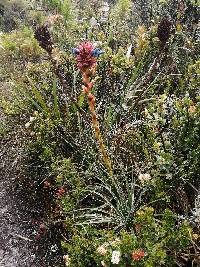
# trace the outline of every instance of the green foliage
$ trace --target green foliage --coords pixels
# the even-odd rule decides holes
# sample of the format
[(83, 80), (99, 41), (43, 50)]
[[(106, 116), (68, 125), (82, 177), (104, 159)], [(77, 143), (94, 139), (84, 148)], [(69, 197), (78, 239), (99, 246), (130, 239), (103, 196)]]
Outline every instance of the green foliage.
[(6, 0), (1, 0), (0, 3), (0, 10), (1, 14), (0, 21), (0, 26), (1, 30), (9, 31), (14, 29), (19, 26), (20, 22), (20, 20), (22, 20), (25, 18), (26, 14), (25, 10), (26, 10), (28, 3), (28, 1), (24, 0), (10, 0), (12, 1)]
[[(34, 38), (33, 30), (26, 26), (12, 32), (0, 34), (0, 60), (5, 63), (0, 67), (1, 81), (3, 88), (0, 100), (0, 106), (5, 114), (22, 116), (24, 120), (24, 130), (29, 137), (28, 156), (28, 174), (36, 189), (44, 192), (59, 210), (50, 209), (56, 221), (62, 221), (65, 227), (63, 247), (70, 258), (70, 266), (115, 266), (111, 262), (114, 251), (120, 251), (120, 262), (117, 266), (173, 266), (183, 261), (181, 253), (187, 250), (190, 245), (192, 234), (198, 227), (191, 214), (196, 207), (200, 168), (199, 167), (200, 152), (199, 141), (200, 118), (199, 87), (199, 43), (194, 23), (188, 21), (188, 9), (195, 13), (195, 7), (188, 1), (183, 12), (173, 1), (156, 2), (152, 12), (147, 13), (145, 26), (141, 24), (145, 10), (152, 10), (145, 0), (145, 9), (140, 11), (138, 2), (133, 6), (131, 1), (118, 1), (116, 5), (111, 6), (106, 17), (102, 19), (103, 14), (99, 3), (82, 3), (83, 8), (74, 10), (74, 4), (70, 1), (55, 1), (44, 1), (45, 7), (51, 14), (46, 19), (54, 43), (52, 56), (45, 52)], [(94, 87), (92, 92), (96, 98), (96, 110), (103, 138), (111, 160), (114, 175), (110, 177), (102, 163), (102, 159), (92, 130), (88, 104), (81, 88), (81, 73), (77, 69), (74, 57), (71, 52), (71, 47), (76, 47), (78, 43), (88, 38), (106, 52), (99, 58)], [(159, 15), (171, 15), (172, 28), (170, 36), (163, 48), (157, 34)], [(64, 16), (57, 22), (53, 22), (55, 11)], [(101, 255), (98, 248), (103, 246), (106, 251), (106, 255)], [(0, 133), (6, 134), (7, 126), (3, 124)], [(91, 26), (91, 16), (95, 18), (97, 23)], [(41, 16), (42, 21), (47, 15), (44, 10)], [(175, 11), (180, 13), (177, 19)], [(192, 222), (193, 229), (188, 225)]]
[[(171, 211), (167, 210), (164, 213), (159, 219), (154, 216), (154, 210), (151, 208), (147, 208), (138, 211), (135, 219), (135, 223), (132, 225), (132, 232), (121, 231), (118, 235), (112, 231), (95, 230), (95, 228), (79, 228), (73, 231), (73, 237), (69, 243), (63, 242), (62, 244), (63, 248), (67, 251), (68, 255), (69, 266), (89, 266), (96, 263), (97, 266), (115, 266), (113, 256), (117, 250), (119, 261), (118, 266), (144, 266), (148, 267), (152, 266), (174, 266), (175, 262), (174, 255), (174, 251), (178, 254), (181, 249), (186, 248), (190, 242), (190, 228), (186, 222), (184, 222), (178, 226), (176, 224), (176, 216)], [(136, 232), (133, 231), (135, 227)]]
[(48, 6), (48, 8), (52, 8), (52, 9), (57, 11), (58, 12), (62, 15), (64, 16), (65, 20), (69, 21), (73, 19), (74, 13), (72, 9), (73, 8), (71, 0), (62, 0), (64, 1), (58, 0), (43, 0), (44, 4)]
[(34, 38), (33, 33), (31, 30), (26, 27), (21, 31), (13, 31), (12, 33), (6, 34), (1, 36), (1, 44), (3, 49), (8, 53), (11, 55), (15, 56), (15, 58), (24, 57), (28, 58), (33, 57), (37, 57), (40, 53), (41, 51), (38, 44)]
[[(77, 217), (75, 214), (75, 220), (79, 219), (77, 223), (82, 225), (87, 224), (91, 225), (94, 224), (108, 224), (113, 226), (115, 230), (126, 229), (131, 229), (133, 221), (133, 217), (138, 207), (142, 205), (143, 201), (147, 188), (138, 189), (139, 186), (137, 186), (133, 178), (132, 181), (128, 181), (127, 177), (124, 177), (122, 173), (120, 176), (112, 177), (109, 180), (104, 178), (100, 179), (98, 183), (92, 185), (85, 189), (87, 196), (95, 200), (95, 207), (93, 207), (93, 201), (91, 204), (91, 208), (84, 208), (76, 211), (74, 211), (78, 213)], [(99, 202), (99, 206), (97, 205)]]
[(56, 184), (65, 188), (66, 192), (66, 195), (61, 200), (63, 211), (65, 213), (69, 212), (75, 208), (76, 208), (78, 199), (81, 197), (84, 185), (84, 183), (83, 179), (78, 172), (77, 168), (76, 167), (72, 162), (73, 161), (69, 158), (62, 158), (64, 159), (59, 159), (53, 162), (51, 167), (53, 172), (55, 176), (56, 174)]
[(90, 266), (90, 265), (95, 263), (95, 259), (97, 258), (96, 251), (97, 247), (103, 243), (107, 241), (110, 241), (115, 237), (114, 232), (110, 231), (98, 230), (94, 228), (90, 227), (87, 227), (83, 228), (76, 228), (72, 229), (72, 233), (73, 235), (70, 243), (62, 242), (62, 247), (68, 251), (70, 256), (70, 265), (73, 266)]
[(129, 0), (119, 0), (115, 6), (113, 8), (111, 12), (111, 17), (115, 18), (119, 23), (119, 20), (122, 20), (123, 21), (127, 16), (130, 12), (131, 8), (131, 1)]
[(2, 121), (0, 125), (0, 137), (2, 137), (6, 136), (7, 132), (8, 134), (9, 129), (7, 123), (7, 122), (2, 119), (1, 118)]

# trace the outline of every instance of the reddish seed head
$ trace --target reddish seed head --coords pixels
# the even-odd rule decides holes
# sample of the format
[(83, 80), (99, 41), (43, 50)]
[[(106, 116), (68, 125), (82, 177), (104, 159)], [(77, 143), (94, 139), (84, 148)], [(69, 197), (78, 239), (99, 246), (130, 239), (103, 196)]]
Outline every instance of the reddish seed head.
[(144, 250), (140, 249), (141, 250), (136, 250), (132, 252), (132, 259), (135, 261), (139, 261), (141, 258), (145, 256)]
[(44, 181), (44, 188), (48, 188), (50, 185), (51, 184), (47, 181)]
[(163, 17), (160, 22), (158, 26), (157, 33), (157, 35), (163, 47), (165, 44), (168, 40), (170, 36), (171, 28), (171, 23), (168, 19), (167, 17)]
[(59, 198), (60, 197), (65, 193), (65, 189), (62, 187), (61, 187), (57, 190), (56, 194)]
[(41, 232), (43, 232), (47, 229), (46, 228), (45, 224), (41, 223), (43, 224), (40, 224), (39, 228)]
[(41, 239), (41, 236), (38, 232), (35, 237), (35, 241), (36, 239), (37, 241)]

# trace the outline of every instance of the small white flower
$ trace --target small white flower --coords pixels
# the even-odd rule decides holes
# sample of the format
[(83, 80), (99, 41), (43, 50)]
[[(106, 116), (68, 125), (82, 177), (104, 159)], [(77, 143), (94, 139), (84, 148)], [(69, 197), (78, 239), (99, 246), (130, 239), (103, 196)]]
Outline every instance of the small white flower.
[(113, 264), (119, 264), (120, 260), (121, 253), (119, 252), (121, 251), (116, 251), (116, 250), (112, 252), (112, 256), (111, 261)]
[(130, 46), (128, 48), (126, 55), (127, 59), (129, 59), (131, 55), (132, 50), (132, 46), (134, 45), (130, 44)]
[(101, 261), (101, 263), (102, 267), (107, 267), (107, 266), (104, 261)]
[(167, 174), (166, 177), (166, 179), (171, 180), (172, 178), (172, 174)]
[(56, 244), (51, 246), (51, 250), (52, 252), (56, 252), (58, 249), (57, 245)]
[(107, 250), (104, 245), (102, 245), (97, 248), (97, 253), (101, 255), (101, 256), (105, 256), (107, 252)]
[(30, 117), (29, 121), (32, 122), (37, 118), (34, 117)]
[(90, 20), (90, 24), (92, 28), (93, 27), (97, 26), (97, 21), (93, 16)]
[(144, 174), (140, 173), (138, 177), (138, 178), (143, 185), (144, 183), (149, 181), (150, 179), (151, 181), (151, 178), (150, 174), (146, 173)]
[(38, 111), (34, 111), (33, 115), (36, 117), (38, 116)]
[(65, 265), (65, 266), (69, 266), (70, 264), (71, 259), (70, 259), (69, 255), (64, 255), (63, 258)]
[(112, 244), (110, 245), (114, 246), (119, 245), (121, 242), (121, 240), (117, 238), (118, 239), (116, 239), (110, 243)]
[(32, 123), (28, 122), (25, 124), (25, 128), (29, 128), (31, 124)]

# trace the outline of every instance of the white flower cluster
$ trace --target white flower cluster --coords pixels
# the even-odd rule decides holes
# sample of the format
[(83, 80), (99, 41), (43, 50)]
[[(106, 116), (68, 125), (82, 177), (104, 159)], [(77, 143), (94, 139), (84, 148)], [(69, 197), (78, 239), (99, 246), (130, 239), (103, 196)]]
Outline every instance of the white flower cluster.
[(30, 117), (28, 122), (25, 124), (25, 128), (29, 128), (31, 125), (33, 121), (35, 121), (38, 114), (38, 113), (36, 110), (33, 115), (35, 116)]
[(121, 252), (116, 250), (112, 252), (112, 256), (111, 261), (113, 264), (119, 264), (120, 260), (121, 253), (119, 253)]
[(65, 266), (70, 266), (70, 262), (71, 260), (69, 256), (70, 255), (64, 255), (63, 258)]
[(138, 177), (139, 181), (143, 184), (151, 180), (151, 178), (150, 174), (146, 173), (144, 174), (140, 173)]
[[(102, 256), (106, 256), (106, 255), (108, 252), (108, 248), (109, 246), (114, 247), (118, 246), (121, 242), (121, 240), (120, 239), (116, 239), (110, 242), (106, 242), (97, 248), (97, 253)], [(121, 252), (118, 250), (113, 250), (112, 253), (111, 259), (111, 263), (115, 264), (119, 264), (121, 255)], [(104, 267), (107, 267), (106, 263), (103, 261), (101, 261), (101, 265)]]
[(102, 256), (105, 256), (107, 254), (107, 250), (105, 245), (102, 245), (97, 248), (97, 253)]

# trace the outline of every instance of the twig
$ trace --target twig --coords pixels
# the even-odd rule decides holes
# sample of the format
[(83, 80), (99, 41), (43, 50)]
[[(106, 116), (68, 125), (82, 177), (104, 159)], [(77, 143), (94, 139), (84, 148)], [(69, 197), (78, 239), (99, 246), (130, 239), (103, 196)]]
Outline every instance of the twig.
[(14, 237), (17, 237), (25, 241), (33, 242), (34, 241), (26, 237), (22, 236), (18, 234), (10, 234)]

